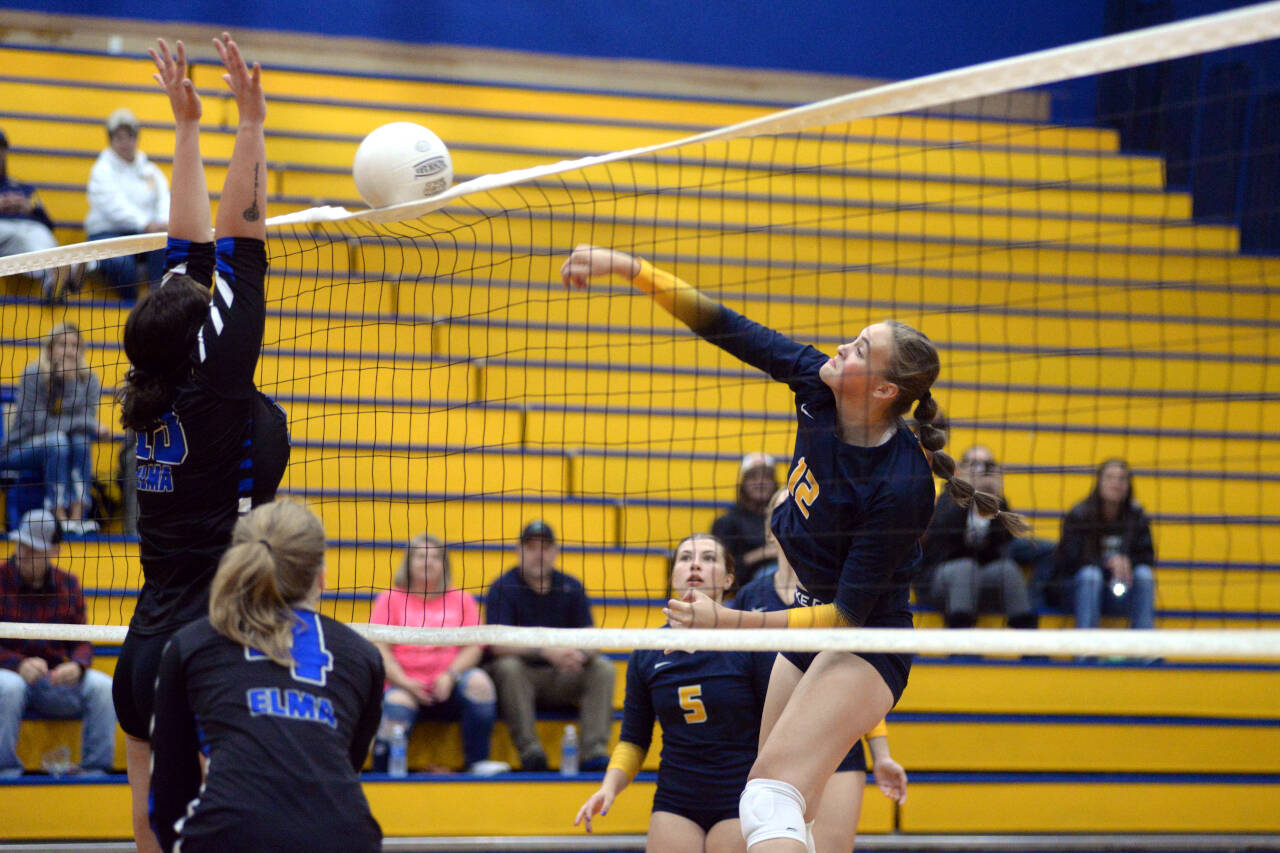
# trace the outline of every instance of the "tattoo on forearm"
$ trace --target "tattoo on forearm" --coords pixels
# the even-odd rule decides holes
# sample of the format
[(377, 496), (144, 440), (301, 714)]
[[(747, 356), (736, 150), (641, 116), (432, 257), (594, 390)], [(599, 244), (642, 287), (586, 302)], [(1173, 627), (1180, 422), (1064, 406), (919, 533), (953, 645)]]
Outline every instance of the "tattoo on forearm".
[(242, 215), (244, 220), (251, 222), (257, 221), (260, 217), (260, 212), (258, 202), (259, 172), (261, 164), (255, 164), (254, 171), (254, 178), (253, 199), (252, 204), (248, 208), (244, 210)]

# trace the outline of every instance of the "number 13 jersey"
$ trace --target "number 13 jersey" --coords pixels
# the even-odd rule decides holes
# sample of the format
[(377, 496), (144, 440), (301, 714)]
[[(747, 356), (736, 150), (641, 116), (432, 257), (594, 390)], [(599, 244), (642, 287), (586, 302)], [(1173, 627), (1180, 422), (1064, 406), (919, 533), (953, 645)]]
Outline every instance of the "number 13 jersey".
[[(240, 499), (252, 487), (253, 459), (250, 443), (258, 394), (254, 382), (265, 326), (264, 280), (268, 262), (262, 240), (226, 237), (211, 244), (169, 239), (166, 267), (211, 287), (211, 303), (190, 356), (190, 370), (179, 385), (173, 405), (155, 429), (137, 436), (138, 537), (144, 582), (129, 630), (144, 635), (167, 632), (207, 614), (209, 585), (242, 506)], [(288, 442), (281, 417), (276, 442)]]

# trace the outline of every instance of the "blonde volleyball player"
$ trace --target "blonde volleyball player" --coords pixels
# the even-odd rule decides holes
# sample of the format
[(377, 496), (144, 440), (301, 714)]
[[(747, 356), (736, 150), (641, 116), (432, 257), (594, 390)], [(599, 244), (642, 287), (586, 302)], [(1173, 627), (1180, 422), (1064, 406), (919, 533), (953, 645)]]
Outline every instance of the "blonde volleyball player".
[[(818, 853), (844, 853), (854, 848), (868, 768), (862, 740), (858, 740), (826, 783), (813, 823), (813, 839)], [(789, 608), (799, 585), (796, 576), (785, 555), (779, 553), (775, 568), (762, 569), (753, 580), (739, 589), (731, 604), (737, 610), (756, 611), (783, 610)], [(885, 796), (900, 804), (906, 802), (908, 774), (890, 753), (887, 724), (883, 721), (863, 737), (874, 760), (874, 781)], [(771, 499), (765, 515), (766, 543), (774, 541), (770, 525), (773, 510), (791, 498), (786, 489), (779, 489)]]
[[(919, 540), (931, 519), (935, 497), (932, 475), (943, 478), (955, 499), (966, 503), (975, 497), (972, 485), (954, 477), (955, 462), (942, 451), (947, 435), (932, 423), (939, 409), (929, 391), (941, 368), (936, 348), (923, 334), (894, 320), (869, 325), (829, 357), (725, 308), (681, 280), (623, 252), (580, 245), (561, 267), (565, 285), (583, 288), (593, 279), (622, 276), (702, 337), (788, 385), (795, 395), (797, 430), (788, 487), (791, 498), (773, 514), (772, 531), (801, 582), (791, 610), (767, 612), (736, 612), (695, 590), (667, 605), (669, 623), (678, 627), (734, 628), (834, 626), (912, 628), (908, 587), (920, 560)], [(742, 831), (752, 853), (811, 850), (811, 822), (827, 781), (856, 741), (885, 717), (906, 687), (912, 655), (827, 651), (777, 656), (762, 719), (762, 745), (739, 803)], [(998, 498), (980, 494), (979, 510), (998, 515)], [(919, 438), (903, 418), (913, 407)], [(1005, 523), (1017, 526), (1021, 519), (1006, 515)]]

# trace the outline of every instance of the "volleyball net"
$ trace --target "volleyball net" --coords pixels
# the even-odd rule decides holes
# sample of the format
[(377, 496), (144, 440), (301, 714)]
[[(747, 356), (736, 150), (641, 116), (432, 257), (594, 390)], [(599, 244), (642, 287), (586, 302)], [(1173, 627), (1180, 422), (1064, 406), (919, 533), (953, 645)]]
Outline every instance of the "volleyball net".
[[(1280, 537), (1277, 411), (1280, 261), (1276, 254), (1280, 92), (1246, 80), (1251, 63), (1280, 37), (1280, 2), (882, 86), (684, 138), (542, 166), (520, 166), (475, 177), (425, 201), (351, 214), (348, 162), (330, 167), (331, 202), (269, 220), (268, 323), (257, 384), (288, 411), (294, 449), (280, 494), (304, 500), (322, 516), (332, 543), (323, 611), (349, 623), (367, 623), (374, 597), (389, 589), (410, 538), (428, 532), (448, 543), (452, 584), (480, 598), (518, 559), (518, 536), (531, 520), (546, 521), (558, 546), (557, 567), (584, 583), (599, 629), (565, 635), (553, 644), (608, 648), (854, 648), (895, 651), (1280, 658)], [(671, 548), (688, 534), (707, 530), (736, 501), (745, 455), (767, 453), (782, 486), (797, 424), (791, 392), (695, 336), (623, 281), (571, 293), (560, 284), (560, 263), (581, 242), (617, 248), (648, 259), (751, 318), (828, 352), (886, 316), (922, 329), (939, 345), (943, 368), (934, 392), (948, 415), (953, 456), (976, 444), (991, 449), (1009, 503), (1035, 526), (1022, 566), (1047, 628), (1070, 628), (1071, 587), (1052, 557), (1063, 515), (1091, 492), (1102, 460), (1123, 458), (1134, 473), (1134, 495), (1153, 522), (1156, 632), (797, 632), (641, 633), (662, 624)], [(50, 310), (21, 295), (7, 300), (3, 376), (12, 389), (55, 321), (77, 323), (104, 388), (102, 421), (117, 420), (108, 398), (128, 366), (118, 343), (125, 312), (112, 298), (77, 297)], [(136, 542), (111, 519), (104, 534), (67, 545), (58, 563), (79, 577), (91, 601), (88, 628), (0, 625), (0, 633), (120, 640), (141, 584)], [(164, 235), (143, 235), (0, 258), (0, 276), (162, 248)], [(548, 634), (520, 629), (390, 629), (369, 627), (377, 640), (548, 645)], [(456, 142), (438, 125), (462, 174), (529, 159), (518, 141)], [(1097, 98), (1087, 123), (1057, 122), (1062, 98)], [(921, 589), (917, 625), (940, 628), (943, 620)], [(285, 130), (267, 141), (272, 159), (291, 158)], [(42, 494), (40, 478), (16, 472), (14, 488)], [(100, 445), (93, 458), (106, 475), (114, 449)]]

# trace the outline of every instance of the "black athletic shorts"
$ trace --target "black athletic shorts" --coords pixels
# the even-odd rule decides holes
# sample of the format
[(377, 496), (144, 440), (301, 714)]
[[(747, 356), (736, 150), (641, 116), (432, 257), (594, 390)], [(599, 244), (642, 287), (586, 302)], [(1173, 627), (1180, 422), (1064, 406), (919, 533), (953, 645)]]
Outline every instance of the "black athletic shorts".
[[(860, 653), (851, 653), (863, 658), (875, 668), (891, 691), (895, 706), (906, 687), (913, 658), (912, 654)], [(782, 656), (803, 672), (807, 672), (818, 652), (781, 652)]]
[(113, 678), (113, 700), (119, 724), (126, 734), (145, 740), (150, 740), (151, 723), (154, 707), (156, 681), (162, 652), (175, 631), (146, 635), (129, 632), (122, 647)]
[(862, 739), (859, 739), (842, 760), (836, 772), (858, 771), (865, 772), (867, 771), (866, 757)]
[(652, 811), (662, 811), (676, 814), (694, 822), (707, 834), (720, 821), (739, 818), (739, 811), (736, 797), (731, 805), (724, 802), (714, 805), (696, 806), (692, 804), (697, 798), (691, 800), (686, 796), (667, 796), (660, 787), (655, 793)]

